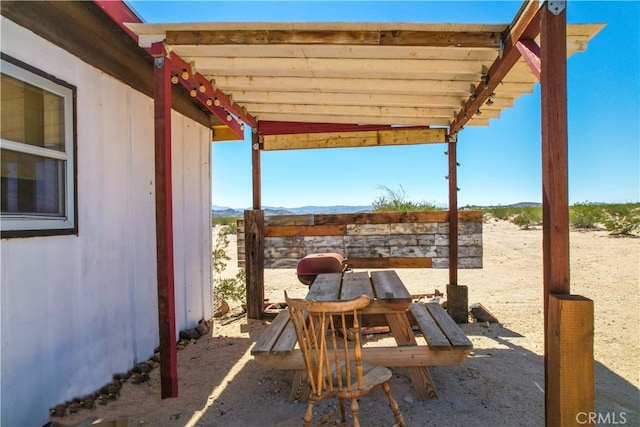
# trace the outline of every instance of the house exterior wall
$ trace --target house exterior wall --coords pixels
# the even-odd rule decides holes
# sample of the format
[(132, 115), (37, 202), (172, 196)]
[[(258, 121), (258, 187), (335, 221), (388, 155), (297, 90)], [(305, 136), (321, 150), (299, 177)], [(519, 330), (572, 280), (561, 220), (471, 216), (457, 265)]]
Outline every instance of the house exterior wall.
[[(49, 418), (49, 407), (92, 392), (111, 381), (113, 373), (126, 372), (135, 363), (149, 358), (159, 342), (156, 267), (154, 141), (153, 100), (3, 17), (1, 21), (1, 48), (3, 52), (77, 87), (77, 183), (78, 235), (2, 239), (0, 250), (0, 335), (1, 345), (0, 426), (42, 426)], [(210, 319), (212, 308), (210, 206), (210, 130), (174, 112), (172, 117), (175, 259), (176, 331), (195, 326), (200, 319)]]

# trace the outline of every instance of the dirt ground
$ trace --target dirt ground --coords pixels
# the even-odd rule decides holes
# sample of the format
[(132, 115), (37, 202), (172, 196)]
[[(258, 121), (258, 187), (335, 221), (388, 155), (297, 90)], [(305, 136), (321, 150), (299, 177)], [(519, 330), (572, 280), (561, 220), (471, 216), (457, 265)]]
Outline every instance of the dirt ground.
[[(473, 354), (458, 366), (429, 368), (440, 397), (436, 400), (419, 401), (403, 369), (394, 369), (390, 384), (408, 426), (440, 425), (445, 426), (544, 426), (544, 367), (543, 352), (542, 229), (522, 230), (507, 221), (492, 220), (484, 224), (484, 269), (459, 271), (459, 284), (469, 286), (469, 303), (480, 302), (500, 320), (500, 324), (469, 323), (461, 326), (474, 344)], [(92, 410), (82, 410), (70, 417), (54, 419), (62, 425), (75, 425), (90, 418), (128, 418), (130, 426), (300, 426), (307, 404), (286, 401), (293, 376), (292, 372), (264, 370), (250, 356), (251, 346), (267, 326), (269, 321), (249, 320), (245, 317), (214, 319), (213, 331), (178, 352), (179, 397), (161, 400), (159, 370), (153, 370), (149, 381), (138, 385), (125, 383), (118, 399)], [(599, 414), (599, 425), (619, 425), (640, 426), (640, 238), (616, 238), (603, 231), (571, 231), (571, 292), (595, 300), (595, 346), (596, 410)], [(298, 282), (294, 270), (268, 270), (265, 275), (266, 297), (273, 302), (283, 301), (284, 289), (292, 296), (304, 297), (307, 288)], [(446, 290), (448, 271), (407, 269), (397, 271), (411, 292), (415, 294)], [(360, 400), (360, 418), (362, 426), (392, 426), (394, 419), (381, 390), (375, 390)], [(233, 238), (230, 247), (231, 261), (225, 275), (235, 275), (235, 242)], [(316, 414), (321, 414), (328, 406), (316, 405)]]

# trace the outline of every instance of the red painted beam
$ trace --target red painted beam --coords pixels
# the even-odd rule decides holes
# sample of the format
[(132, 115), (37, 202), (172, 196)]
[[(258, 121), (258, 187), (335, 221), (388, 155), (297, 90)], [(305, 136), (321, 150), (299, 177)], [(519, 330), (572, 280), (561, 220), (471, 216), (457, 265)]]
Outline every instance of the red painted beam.
[(516, 47), (529, 66), (539, 82), (540, 80), (541, 67), (540, 54), (540, 49), (535, 40), (528, 39), (526, 40), (520, 40), (516, 43)]
[(212, 86), (211, 82), (197, 72), (194, 73), (190, 64), (189, 64), (176, 54), (171, 52), (168, 59), (171, 63), (173, 76), (191, 93), (192, 97), (196, 98), (211, 112), (215, 115), (233, 131), (240, 139), (244, 138), (244, 127), (234, 119), (228, 120), (228, 116), (230, 112), (234, 114), (243, 121), (248, 118), (247, 125), (254, 127), (258, 124), (253, 117), (249, 115), (237, 104), (232, 104), (230, 97)]
[(133, 39), (137, 42), (139, 39), (136, 34), (124, 25), (124, 23), (141, 23), (143, 22), (123, 1), (105, 0), (94, 0), (94, 2), (116, 23)]
[(156, 217), (157, 273), (158, 311), (159, 321), (161, 393), (161, 398), (177, 397), (178, 393), (176, 332), (175, 322), (175, 305), (173, 239), (171, 144), (171, 71), (169, 63), (165, 60), (164, 49), (161, 43), (155, 43), (151, 50), (158, 55), (154, 61), (154, 115), (155, 147), (155, 181)]
[(371, 131), (397, 129), (428, 129), (430, 126), (417, 126), (395, 127), (387, 125), (370, 125), (348, 124), (317, 123), (295, 122), (266, 121), (260, 121), (257, 128), (260, 135), (284, 135), (291, 134), (314, 133), (348, 132), (365, 131)]
[[(234, 114), (250, 126), (257, 127), (257, 122), (255, 118), (247, 113), (241, 106), (233, 103), (230, 97), (218, 89), (212, 87), (211, 83), (200, 74), (191, 72), (191, 67), (179, 56), (172, 52), (170, 58), (171, 62), (176, 68), (173, 73), (179, 72), (188, 67), (190, 79), (190, 84), (182, 83), (190, 92), (194, 87), (198, 89), (201, 83), (207, 82), (208, 86), (208, 90), (206, 94), (199, 94), (196, 97), (205, 107), (231, 128), (233, 132), (241, 138), (244, 138), (244, 131), (241, 130), (240, 124), (233, 124), (234, 120), (227, 122), (227, 112)], [(138, 43), (139, 37), (127, 27), (124, 23), (142, 23), (142, 21), (122, 0), (93, 0), (119, 27), (133, 38)], [(216, 98), (220, 101), (220, 105), (208, 104), (207, 100)], [(151, 49), (144, 49), (151, 54)]]
[(511, 29), (503, 43), (504, 44), (502, 56), (497, 58), (488, 70), (486, 80), (482, 80), (478, 83), (474, 92), (462, 108), (450, 126), (449, 133), (453, 134), (458, 132), (473, 116), (480, 109), (520, 58), (520, 53), (516, 47), (516, 43), (522, 39), (533, 39), (538, 35), (541, 11), (538, 1), (525, 1), (520, 13), (511, 24)]

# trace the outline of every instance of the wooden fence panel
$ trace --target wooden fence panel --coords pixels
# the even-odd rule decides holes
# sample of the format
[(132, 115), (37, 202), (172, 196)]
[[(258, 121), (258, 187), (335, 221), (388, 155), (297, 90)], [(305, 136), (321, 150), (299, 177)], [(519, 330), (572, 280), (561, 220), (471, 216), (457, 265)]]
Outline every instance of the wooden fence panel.
[[(264, 248), (266, 268), (295, 268), (299, 260), (310, 253), (337, 252), (348, 258), (349, 265), (354, 268), (449, 268), (449, 211), (429, 211), (429, 212), (375, 213), (267, 216), (264, 220)], [(460, 211), (458, 215), (458, 268), (482, 268), (482, 211)], [(240, 219), (238, 223), (238, 265), (244, 267), (244, 225)]]

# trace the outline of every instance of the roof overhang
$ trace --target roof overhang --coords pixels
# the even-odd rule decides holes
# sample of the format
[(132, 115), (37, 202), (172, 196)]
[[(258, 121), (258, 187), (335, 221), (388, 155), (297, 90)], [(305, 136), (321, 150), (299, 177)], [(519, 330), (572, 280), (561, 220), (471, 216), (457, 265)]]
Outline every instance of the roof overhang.
[[(529, 37), (534, 45), (539, 31), (537, 20), (537, 2), (529, 2), (530, 6), (524, 7), (511, 25), (396, 23), (199, 23), (177, 24), (127, 24), (138, 37), (142, 46), (161, 42), (170, 53), (180, 57), (209, 82), (214, 89), (228, 94), (231, 104), (256, 121), (258, 132), (263, 133), (262, 122), (273, 134), (274, 122), (283, 130), (290, 123), (436, 127), (455, 133), (464, 126), (486, 126), (524, 94), (532, 92), (538, 78), (514, 45), (519, 39)], [(585, 50), (588, 42), (603, 26), (599, 24), (567, 26), (567, 55)], [(332, 146), (320, 137), (306, 137), (291, 146), (313, 148), (315, 140), (319, 146)], [(266, 136), (264, 150), (275, 139)]]

